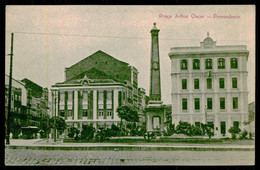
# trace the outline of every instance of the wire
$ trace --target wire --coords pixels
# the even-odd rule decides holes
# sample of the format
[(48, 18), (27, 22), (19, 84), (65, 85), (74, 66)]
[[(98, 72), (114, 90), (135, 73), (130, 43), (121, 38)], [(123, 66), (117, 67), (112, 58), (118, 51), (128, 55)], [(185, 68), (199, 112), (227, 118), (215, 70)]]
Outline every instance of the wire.
[[(80, 34), (70, 34), (54, 33), (44, 33), (30, 32), (12, 32), (14, 33), (19, 34), (23, 34), (40, 35), (45, 35), (62, 36), (69, 36), (82, 37), (99, 38), (111, 38), (128, 39), (149, 39), (151, 38), (141, 37), (127, 37), (111, 36), (95, 36)], [(191, 41), (189, 40), (196, 41), (201, 41), (198, 39), (178, 39), (164, 38), (160, 38), (160, 40), (168, 40), (172, 41), (170, 40), (183, 41)], [(249, 40), (217, 40), (220, 41), (239, 41), (244, 42), (242, 41), (249, 42), (251, 41)], [(11, 32), (13, 31), (5, 31), (7, 32)]]

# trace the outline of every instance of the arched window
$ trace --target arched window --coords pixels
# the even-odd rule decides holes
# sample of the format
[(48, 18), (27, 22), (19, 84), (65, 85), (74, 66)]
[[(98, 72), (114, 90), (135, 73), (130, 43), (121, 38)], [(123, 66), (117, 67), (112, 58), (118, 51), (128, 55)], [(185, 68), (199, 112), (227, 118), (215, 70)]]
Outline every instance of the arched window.
[(200, 60), (198, 59), (194, 59), (193, 62), (193, 70), (199, 70), (200, 68)]
[(219, 58), (218, 61), (218, 69), (225, 69), (225, 59), (223, 58)]
[(205, 69), (212, 69), (212, 59), (206, 59), (205, 62)]
[(238, 68), (238, 59), (236, 58), (231, 58), (230, 62), (231, 68)]
[(188, 70), (188, 61), (186, 60), (181, 60), (181, 63), (180, 64), (181, 70)]

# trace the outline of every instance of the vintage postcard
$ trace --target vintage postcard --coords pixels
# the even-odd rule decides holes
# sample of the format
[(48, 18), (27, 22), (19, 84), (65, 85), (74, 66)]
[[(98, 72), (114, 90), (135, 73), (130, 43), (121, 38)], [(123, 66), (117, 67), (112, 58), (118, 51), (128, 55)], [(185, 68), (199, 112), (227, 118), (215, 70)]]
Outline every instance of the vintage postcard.
[(117, 5), (109, 6), (96, 5), (26, 6), (6, 5), (5, 76), (5, 165), (44, 165), (48, 166), (63, 165), (80, 165), (84, 166), (101, 165), (255, 165), (255, 159), (255, 5), (186, 5), (182, 6), (152, 5)]

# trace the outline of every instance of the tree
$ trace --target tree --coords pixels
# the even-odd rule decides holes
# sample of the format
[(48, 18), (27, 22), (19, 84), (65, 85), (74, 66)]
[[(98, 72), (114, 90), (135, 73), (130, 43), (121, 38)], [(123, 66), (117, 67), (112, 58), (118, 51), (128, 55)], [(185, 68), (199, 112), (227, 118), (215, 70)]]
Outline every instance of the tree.
[(40, 125), (39, 129), (40, 127), (40, 132), (41, 138), (49, 137), (48, 136), (49, 134), (51, 129), (49, 124), (50, 120), (49, 116), (43, 116), (41, 119)]
[(128, 106), (121, 106), (117, 108), (118, 115), (121, 120), (120, 125), (120, 129), (122, 129), (122, 121), (123, 119), (129, 122), (139, 122), (139, 116), (137, 110), (132, 107)]
[(18, 137), (21, 131), (21, 125), (19, 121), (19, 120), (12, 118), (10, 120), (10, 131), (12, 134), (14, 139), (18, 139)]
[(214, 125), (210, 123), (202, 124), (201, 122), (201, 125), (203, 133), (204, 135), (206, 133), (208, 135), (209, 139), (213, 136), (214, 136)]
[[(62, 117), (58, 116), (57, 118), (56, 116), (56, 127), (59, 134), (62, 134), (66, 128), (67, 126), (64, 119)], [(55, 117), (53, 117), (50, 119), (49, 126), (50, 124), (50, 128), (54, 128), (54, 121)]]

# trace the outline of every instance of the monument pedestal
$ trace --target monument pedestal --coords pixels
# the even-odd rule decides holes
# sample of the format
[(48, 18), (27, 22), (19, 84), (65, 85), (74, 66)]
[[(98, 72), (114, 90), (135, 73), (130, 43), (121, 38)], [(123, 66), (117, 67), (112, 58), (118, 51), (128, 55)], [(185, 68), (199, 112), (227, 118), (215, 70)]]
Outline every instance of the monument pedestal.
[(145, 110), (147, 117), (147, 131), (150, 132), (162, 132), (164, 129), (164, 114), (165, 110), (163, 104), (162, 106), (162, 102), (158, 103), (150, 103), (149, 101), (149, 103)]

